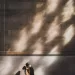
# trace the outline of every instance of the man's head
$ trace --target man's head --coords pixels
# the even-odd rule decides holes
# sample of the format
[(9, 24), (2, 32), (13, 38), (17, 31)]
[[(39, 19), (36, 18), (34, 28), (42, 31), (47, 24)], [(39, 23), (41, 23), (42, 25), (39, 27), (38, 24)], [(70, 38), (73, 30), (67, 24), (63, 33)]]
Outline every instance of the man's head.
[(29, 67), (29, 63), (26, 63), (26, 67)]

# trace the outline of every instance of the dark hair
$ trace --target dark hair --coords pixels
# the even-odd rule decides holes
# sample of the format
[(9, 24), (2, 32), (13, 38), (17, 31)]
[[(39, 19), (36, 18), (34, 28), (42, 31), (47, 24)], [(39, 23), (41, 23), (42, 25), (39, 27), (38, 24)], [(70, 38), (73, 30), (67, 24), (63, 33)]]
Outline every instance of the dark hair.
[(26, 63), (27, 68), (29, 65), (29, 63)]

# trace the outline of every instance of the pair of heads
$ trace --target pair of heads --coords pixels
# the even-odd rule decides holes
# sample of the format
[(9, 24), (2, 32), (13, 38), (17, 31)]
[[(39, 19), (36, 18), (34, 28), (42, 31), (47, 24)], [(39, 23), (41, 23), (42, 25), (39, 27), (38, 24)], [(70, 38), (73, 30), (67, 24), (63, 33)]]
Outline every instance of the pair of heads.
[(28, 63), (26, 63), (25, 66), (24, 65), (22, 69), (25, 69), (26, 67), (29, 68), (30, 66), (30, 64)]

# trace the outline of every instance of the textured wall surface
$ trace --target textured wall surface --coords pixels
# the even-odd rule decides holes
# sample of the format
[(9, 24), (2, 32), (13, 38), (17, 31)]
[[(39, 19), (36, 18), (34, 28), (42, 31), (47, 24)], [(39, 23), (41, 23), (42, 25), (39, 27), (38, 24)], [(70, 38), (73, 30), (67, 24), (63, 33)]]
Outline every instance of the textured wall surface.
[[(0, 0), (0, 55), (3, 55), (1, 56), (0, 57), (0, 75), (15, 75), (16, 72), (20, 70), (21, 71), (21, 75), (24, 75), (22, 68), (25, 64), (27, 62), (29, 62), (31, 64), (35, 71), (35, 75), (75, 75), (75, 36), (75, 0)], [(22, 56), (26, 54), (29, 54), (34, 56)], [(42, 56), (43, 54), (48, 55), (46, 56)], [(14, 55), (16, 56), (11, 56)]]

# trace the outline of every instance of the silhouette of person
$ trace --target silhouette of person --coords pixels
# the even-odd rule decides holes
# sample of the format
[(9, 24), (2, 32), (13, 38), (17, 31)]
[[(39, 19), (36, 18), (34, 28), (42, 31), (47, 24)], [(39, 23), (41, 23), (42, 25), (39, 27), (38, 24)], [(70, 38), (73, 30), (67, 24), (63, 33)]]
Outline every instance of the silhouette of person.
[(14, 75), (20, 75), (20, 71), (19, 71)]
[(26, 64), (22, 69), (24, 70), (25, 74), (26, 75), (34, 75), (34, 70), (32, 66), (30, 65), (28, 64), (30, 63), (26, 63)]

